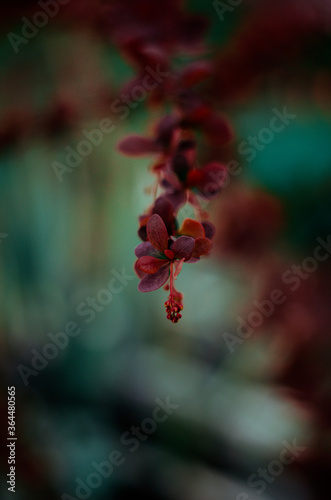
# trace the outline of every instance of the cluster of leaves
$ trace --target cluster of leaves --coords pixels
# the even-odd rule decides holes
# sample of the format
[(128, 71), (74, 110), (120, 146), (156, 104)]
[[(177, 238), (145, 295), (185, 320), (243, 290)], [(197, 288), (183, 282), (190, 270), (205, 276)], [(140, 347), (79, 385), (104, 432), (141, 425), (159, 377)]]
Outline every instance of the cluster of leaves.
[[(119, 145), (120, 151), (132, 155), (157, 153), (157, 157), (152, 167), (152, 171), (156, 178), (154, 190), (154, 203), (139, 219), (139, 236), (143, 241), (135, 250), (137, 258), (135, 269), (140, 279), (139, 290), (143, 292), (153, 291), (165, 285), (170, 291), (169, 297), (165, 304), (168, 319), (176, 323), (181, 317), (183, 295), (175, 289), (174, 283), (184, 263), (197, 262), (201, 256), (209, 253), (214, 232), (214, 226), (207, 220), (208, 214), (202, 209), (199, 198), (210, 199), (219, 193), (225, 180), (226, 168), (224, 164), (217, 162), (210, 162), (200, 168), (197, 165), (196, 142), (194, 138), (193, 125), (187, 118), (173, 114), (165, 116), (157, 125), (154, 138), (131, 136), (124, 139)], [(194, 207), (197, 219), (185, 218), (180, 228), (177, 219), (178, 212), (187, 202)], [(156, 196), (160, 189), (162, 194)]]
[[(139, 227), (138, 234), (143, 242), (135, 250), (136, 257), (135, 270), (140, 279), (139, 288), (140, 292), (150, 292), (163, 287), (169, 291), (169, 297), (165, 303), (167, 318), (176, 323), (180, 319), (183, 306), (183, 296), (175, 287), (174, 282), (178, 276), (184, 263), (194, 263), (199, 261), (201, 256), (209, 254), (215, 230), (214, 226), (208, 221), (208, 213), (202, 208), (201, 200), (209, 200), (219, 193), (226, 179), (226, 166), (217, 158), (200, 165), (198, 156), (198, 138), (202, 137), (211, 147), (218, 147), (228, 144), (232, 138), (232, 130), (227, 120), (215, 111), (212, 106), (199, 91), (200, 85), (212, 75), (212, 66), (208, 60), (195, 60), (179, 70), (173, 70), (171, 66), (171, 57), (178, 47), (197, 46), (202, 50), (202, 35), (204, 23), (200, 19), (188, 17), (176, 10), (178, 4), (173, 1), (174, 32), (179, 36), (169, 38), (168, 26), (163, 30), (163, 23), (157, 14), (155, 20), (158, 30), (151, 28), (147, 31), (143, 24), (135, 37), (130, 31), (130, 37), (119, 41), (138, 68), (138, 75), (130, 85), (136, 84), (143, 78), (145, 65), (157, 65), (170, 75), (149, 96), (153, 104), (165, 104), (172, 109), (162, 117), (155, 126), (153, 137), (134, 135), (124, 138), (119, 145), (119, 151), (130, 156), (154, 155), (155, 159), (150, 169), (155, 177), (153, 204), (139, 218)], [(191, 204), (196, 218), (186, 218), (180, 226), (177, 220), (179, 211), (185, 204)], [(180, 29), (193, 23), (197, 27), (196, 31)]]

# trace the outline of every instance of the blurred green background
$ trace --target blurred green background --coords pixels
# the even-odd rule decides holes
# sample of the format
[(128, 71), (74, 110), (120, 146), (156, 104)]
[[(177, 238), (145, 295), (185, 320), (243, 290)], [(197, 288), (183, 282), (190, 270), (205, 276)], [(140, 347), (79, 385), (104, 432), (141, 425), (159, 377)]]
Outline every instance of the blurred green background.
[[(237, 160), (242, 170), (208, 208), (218, 231), (212, 255), (195, 266), (185, 266), (176, 284), (185, 296), (183, 317), (177, 326), (167, 321), (164, 312), (165, 291), (139, 294), (133, 269), (138, 217), (152, 201), (145, 188), (152, 184), (151, 159), (123, 157), (116, 149), (117, 142), (130, 133), (148, 133), (165, 111), (142, 102), (122, 121), (112, 114), (110, 104), (135, 72), (115, 45), (88, 23), (91, 4), (74, 11), (75, 2), (55, 18), (15, 54), (7, 36), (9, 32), (20, 32), (23, 14), (30, 18), (36, 6), (17, 3), (16, 10), (5, 4), (0, 49), (1, 68), (0, 97), (1, 281), (2, 378), (7, 386), (16, 386), (17, 468), (16, 499), (77, 498), (77, 477), (84, 482), (95, 469), (92, 464), (107, 461), (112, 450), (120, 450), (126, 460), (82, 498), (104, 499), (229, 500), (269, 499), (318, 500), (329, 499), (331, 398), (330, 371), (330, 262), (323, 262), (283, 307), (231, 353), (223, 334), (236, 334), (238, 316), (247, 317), (254, 300), (263, 300), (273, 288), (279, 288), (283, 271), (313, 255), (317, 238), (326, 239), (330, 231), (331, 151), (331, 55), (330, 18), (320, 12), (320, 3), (313, 0), (303, 4), (321, 15), (310, 30), (304, 31), (305, 24), (294, 17), (289, 4), (279, 2), (279, 16), (288, 13), (289, 47), (296, 46), (295, 56), (285, 57), (288, 47), (274, 48), (278, 55), (256, 69), (258, 75), (251, 88), (233, 96), (215, 99), (217, 108), (229, 118), (235, 131), (235, 142), (224, 151), (224, 161)], [(256, 36), (254, 21), (263, 9), (263, 2), (244, 2), (219, 18), (212, 2), (194, 1), (185, 3), (186, 10), (204, 14), (210, 23), (206, 38), (215, 62), (229, 49), (235, 59), (250, 28)], [(68, 146), (75, 148), (84, 137), (81, 131), (95, 129), (103, 118), (111, 118), (116, 128), (59, 182), (52, 162), (64, 162)], [(276, 110), (285, 108), (297, 116), (250, 161), (239, 150), (241, 144), (267, 127)], [(126, 432), (151, 416), (158, 403), (168, 398), (179, 407), (131, 452), (121, 440)], [(280, 475), (274, 475), (261, 495), (247, 480), (279, 457), (285, 442), (296, 441), (306, 448)], [(75, 322), (81, 330), (38, 371), (32, 364), (33, 357), (51, 343), (49, 335), (63, 332), (68, 322)], [(260, 221), (263, 205), (250, 218), (243, 193), (263, 193), (281, 208), (280, 225)], [(116, 274), (129, 276), (112, 283), (123, 288), (89, 317), (76, 311), (86, 300), (96, 298)], [(253, 259), (245, 248), (258, 249), (265, 231), (273, 235)], [(270, 42), (265, 30), (260, 39), (264, 51)], [(4, 481), (1, 497), (11, 498)], [(247, 64), (250, 68), (259, 54), (251, 54)], [(293, 31), (296, 21), (301, 25), (300, 37)], [(4, 470), (7, 475), (7, 451), (4, 446)], [(238, 222), (239, 240), (231, 234)], [(232, 235), (236, 244), (224, 251)], [(4, 416), (7, 407), (5, 390), (2, 404)], [(6, 440), (6, 417), (2, 430)]]

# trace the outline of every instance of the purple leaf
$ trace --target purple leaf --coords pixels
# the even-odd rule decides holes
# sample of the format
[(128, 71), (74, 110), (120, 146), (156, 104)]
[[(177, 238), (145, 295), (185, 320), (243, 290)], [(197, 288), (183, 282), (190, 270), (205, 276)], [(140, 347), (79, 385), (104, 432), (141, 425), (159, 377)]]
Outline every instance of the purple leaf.
[(174, 234), (176, 227), (176, 221), (174, 215), (174, 211), (173, 207), (169, 201), (162, 196), (155, 201), (155, 203), (152, 212), (156, 214), (160, 215), (166, 226), (169, 235)]
[(211, 223), (207, 221), (202, 222), (202, 224), (205, 231), (205, 237), (209, 239), (210, 240), (212, 239), (215, 233), (215, 226)]
[(177, 259), (183, 259), (188, 260), (191, 256), (194, 248), (195, 242), (194, 238), (186, 236), (180, 236), (176, 241), (172, 249)]
[(168, 248), (168, 233), (165, 225), (162, 219), (158, 214), (152, 215), (147, 224), (147, 234), (150, 242), (153, 246), (155, 248), (161, 252)]
[(139, 258), (145, 256), (151, 256), (155, 254), (155, 249), (149, 241), (139, 244), (135, 249), (135, 256)]
[(156, 273), (152, 274), (146, 274), (141, 280), (138, 286), (139, 291), (144, 292), (150, 292), (158, 289), (164, 285), (167, 281), (169, 277), (169, 262), (160, 268)]

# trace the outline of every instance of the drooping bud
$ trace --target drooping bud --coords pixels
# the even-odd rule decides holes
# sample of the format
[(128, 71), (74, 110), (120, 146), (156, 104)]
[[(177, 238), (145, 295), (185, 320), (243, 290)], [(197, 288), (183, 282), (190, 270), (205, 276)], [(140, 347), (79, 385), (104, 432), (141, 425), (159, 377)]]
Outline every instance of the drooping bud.
[(177, 323), (182, 316), (179, 311), (182, 311), (183, 307), (182, 303), (180, 301), (176, 302), (172, 295), (169, 295), (169, 296), (168, 300), (164, 303), (166, 310), (167, 315), (167, 319), (171, 320), (173, 323)]

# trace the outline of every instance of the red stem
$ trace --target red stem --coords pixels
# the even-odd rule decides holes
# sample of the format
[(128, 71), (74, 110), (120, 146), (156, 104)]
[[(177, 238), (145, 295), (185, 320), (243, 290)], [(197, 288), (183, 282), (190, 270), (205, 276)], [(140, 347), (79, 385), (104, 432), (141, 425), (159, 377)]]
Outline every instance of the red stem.
[(174, 289), (173, 282), (173, 262), (171, 262), (170, 265), (170, 295), (172, 298), (173, 294), (173, 287)]

